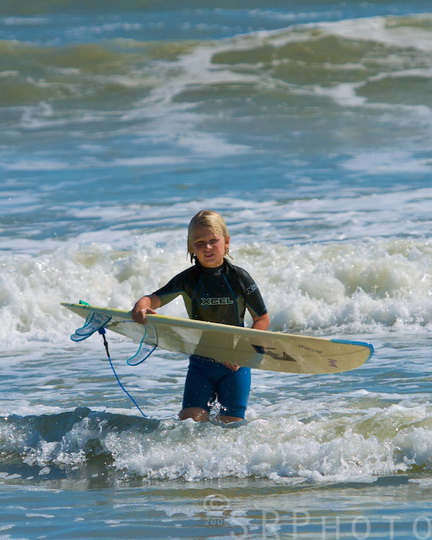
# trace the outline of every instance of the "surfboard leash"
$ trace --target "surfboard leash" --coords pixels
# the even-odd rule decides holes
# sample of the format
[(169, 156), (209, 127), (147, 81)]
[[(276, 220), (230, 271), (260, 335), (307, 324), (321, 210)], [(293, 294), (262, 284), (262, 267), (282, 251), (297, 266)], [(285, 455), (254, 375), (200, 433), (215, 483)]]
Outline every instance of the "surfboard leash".
[[(148, 418), (141, 409), (136, 401), (123, 385), (116, 371), (110, 355), (108, 343), (105, 336), (106, 332), (105, 326), (111, 321), (111, 317), (90, 311), (89, 315), (87, 317), (83, 326), (75, 331), (75, 333), (70, 336), (71, 340), (75, 342), (80, 342), (86, 339), (95, 333), (96, 331), (102, 335), (104, 345), (111, 369), (120, 387), (132, 402), (144, 418)], [(129, 365), (137, 365), (151, 354), (155, 347), (153, 347), (148, 355), (143, 360), (139, 359), (136, 363), (132, 363)], [(80, 300), (79, 304), (91, 307), (87, 302)], [(133, 360), (138, 354), (137, 354), (130, 360)]]
[(110, 366), (112, 370), (116, 380), (120, 387), (132, 402), (144, 418), (149, 418), (144, 413), (136, 401), (133, 397), (124, 386), (121, 381), (116, 371), (113, 363), (111, 357), (109, 350), (108, 342), (106, 338), (106, 328), (102, 327), (98, 329), (98, 333), (102, 336), (104, 346)]

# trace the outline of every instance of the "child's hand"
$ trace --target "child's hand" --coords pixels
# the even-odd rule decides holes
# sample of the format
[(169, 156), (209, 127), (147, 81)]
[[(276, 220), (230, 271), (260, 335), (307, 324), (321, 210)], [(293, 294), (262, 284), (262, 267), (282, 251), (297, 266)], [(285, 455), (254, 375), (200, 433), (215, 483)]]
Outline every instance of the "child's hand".
[(157, 314), (155, 313), (157, 312), (150, 308), (146, 307), (140, 307), (138, 302), (134, 307), (131, 313), (132, 317), (133, 320), (138, 323), (142, 324), (146, 324), (146, 315), (149, 314)]
[(240, 368), (240, 366), (229, 363), (223, 363), (224, 366), (230, 369), (235, 372), (239, 370)]

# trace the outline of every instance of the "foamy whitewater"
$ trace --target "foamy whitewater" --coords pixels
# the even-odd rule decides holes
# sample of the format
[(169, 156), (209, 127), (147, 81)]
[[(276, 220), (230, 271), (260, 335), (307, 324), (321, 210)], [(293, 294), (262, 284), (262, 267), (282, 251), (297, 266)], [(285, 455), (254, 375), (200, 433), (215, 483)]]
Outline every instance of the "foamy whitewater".
[[(431, 144), (432, 16), (428, 2), (337, 3), (327, 1), (251, 3), (173, 2), (105, 2), (103, 9), (91, 2), (44, 2), (44, 9), (26, 1), (2, 3), (0, 54), (0, 326), (2, 383), (0, 397), (0, 538), (338, 538), (432, 539), (431, 485), (432, 453), (431, 355), (432, 307), (432, 223)], [(140, 295), (152, 292), (189, 265), (186, 255), (186, 229), (191, 216), (205, 207), (221, 212), (230, 226), (233, 262), (249, 271), (259, 285), (271, 316), (271, 330), (370, 342), (376, 353), (363, 367), (347, 373), (317, 376), (254, 371), (246, 425), (235, 428), (177, 420), (188, 361), (183, 355), (157, 350), (141, 366), (129, 367), (125, 361), (136, 352), (136, 344), (108, 332), (109, 349), (120, 380), (144, 413), (144, 417), (117, 384), (98, 334), (79, 344), (68, 338), (83, 321), (60, 306), (60, 302), (78, 302), (129, 310)], [(181, 298), (163, 308), (162, 314), (185, 317)]]

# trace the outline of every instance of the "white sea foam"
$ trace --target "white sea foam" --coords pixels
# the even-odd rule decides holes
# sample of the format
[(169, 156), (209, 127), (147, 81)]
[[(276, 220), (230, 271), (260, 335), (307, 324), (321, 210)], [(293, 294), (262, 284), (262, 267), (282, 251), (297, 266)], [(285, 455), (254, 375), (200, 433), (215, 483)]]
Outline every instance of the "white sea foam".
[(31, 17), (27, 16), (25, 17), (19, 17), (15, 16), (15, 17), (10, 16), (8, 17), (2, 17), (2, 22), (7, 25), (14, 26), (28, 25), (33, 26), (38, 26), (46, 24), (50, 22), (50, 19), (45, 17)]
[[(361, 153), (345, 161), (341, 166), (348, 170), (376, 174), (403, 174), (410, 173), (414, 174), (421, 173), (428, 173), (431, 169), (430, 159), (420, 158), (411, 152), (398, 152), (396, 155), (391, 149), (385, 150), (383, 149), (378, 152), (368, 152), (367, 154)], [(428, 199), (430, 194), (426, 191)]]
[[(428, 300), (432, 284), (430, 270), (432, 251), (428, 241), (395, 239), (339, 244), (317, 244), (293, 245), (234, 242), (232, 250), (235, 263), (249, 270), (258, 283), (271, 313), (273, 329), (287, 331), (319, 331), (360, 332), (369, 330), (376, 325), (389, 328), (399, 325), (414, 326), (420, 330), (432, 323), (432, 309)], [(155, 290), (188, 265), (184, 249), (174, 242), (158, 247), (148, 238), (135, 243), (132, 250), (118, 250), (107, 244), (71, 244), (44, 251), (32, 257), (25, 255), (6, 255), (2, 256), (0, 327), (3, 349), (12, 348), (29, 340), (50, 340), (72, 330), (72, 316), (58, 306), (61, 301), (73, 302), (82, 299), (94, 304), (129, 309), (138, 297)], [(183, 303), (179, 300), (163, 309), (170, 315), (185, 316)]]
[(398, 47), (402, 45), (405, 47), (415, 48), (422, 51), (430, 51), (432, 48), (432, 37), (429, 31), (419, 28), (415, 21), (422, 21), (427, 23), (431, 18), (430, 14), (423, 14), (410, 16), (411, 23), (404, 18), (371, 17), (327, 23), (319, 23), (319, 27), (328, 31), (333, 34), (352, 39), (372, 41)]
[[(79, 466), (95, 452), (112, 455), (115, 469), (128, 475), (161, 480), (183, 479), (190, 482), (233, 477), (242, 478), (266, 478), (274, 482), (295, 485), (299, 483), (372, 482), (379, 476), (395, 475), (408, 471), (414, 466), (429, 470), (432, 465), (429, 449), (431, 438), (430, 430), (425, 427), (431, 419), (430, 406), (397, 405), (385, 408), (382, 402), (375, 411), (362, 408), (351, 408), (349, 419), (346, 409), (328, 399), (321, 406), (315, 401), (315, 415), (311, 416), (307, 403), (291, 401), (287, 403), (283, 414), (253, 419), (245, 426), (225, 429), (220, 426), (210, 424), (200, 425), (190, 421), (165, 420), (158, 424), (135, 417), (78, 409), (73, 413), (64, 413), (56, 418), (55, 412), (33, 421), (28, 421), (25, 416), (13, 417), (1, 424), (0, 435), (3, 450), (21, 455), (27, 464), (41, 467), (41, 473), (52, 467), (66, 468)], [(43, 428), (44, 436), (39, 438), (39, 431)]]

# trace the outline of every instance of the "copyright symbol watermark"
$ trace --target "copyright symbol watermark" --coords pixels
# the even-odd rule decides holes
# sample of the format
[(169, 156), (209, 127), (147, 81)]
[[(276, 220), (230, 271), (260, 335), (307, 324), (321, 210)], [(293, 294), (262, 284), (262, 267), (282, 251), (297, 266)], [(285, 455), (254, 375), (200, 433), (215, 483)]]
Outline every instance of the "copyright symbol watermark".
[(204, 499), (203, 503), (204, 509), (208, 512), (216, 512), (221, 513), (229, 509), (231, 505), (230, 504), (230, 500), (225, 496), (221, 494), (210, 494)]

